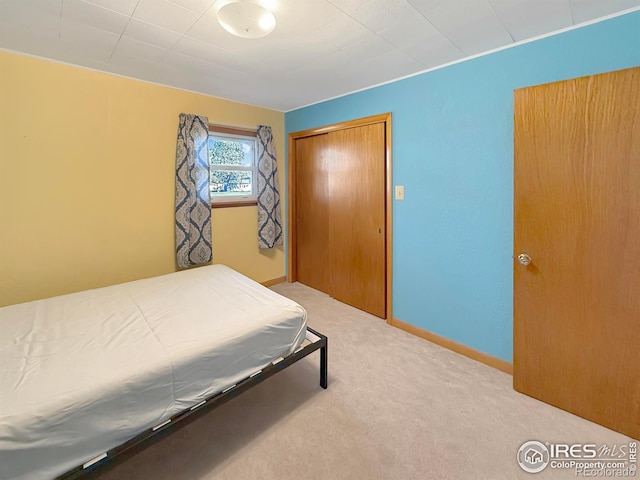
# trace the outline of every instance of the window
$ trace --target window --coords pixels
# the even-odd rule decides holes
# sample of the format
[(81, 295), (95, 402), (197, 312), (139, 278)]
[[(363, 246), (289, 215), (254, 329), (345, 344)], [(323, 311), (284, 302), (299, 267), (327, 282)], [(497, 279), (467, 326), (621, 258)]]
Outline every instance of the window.
[(211, 126), (209, 136), (210, 186), (212, 206), (229, 206), (252, 205), (257, 203), (257, 167), (256, 136), (255, 132)]

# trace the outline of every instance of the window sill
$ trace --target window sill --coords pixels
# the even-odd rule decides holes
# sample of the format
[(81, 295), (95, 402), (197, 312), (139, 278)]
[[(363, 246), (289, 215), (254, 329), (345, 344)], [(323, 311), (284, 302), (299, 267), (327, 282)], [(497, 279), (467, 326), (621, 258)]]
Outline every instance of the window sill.
[(211, 203), (211, 209), (219, 208), (238, 207), (253, 206), (257, 206), (257, 200), (240, 200), (238, 201), (217, 202)]

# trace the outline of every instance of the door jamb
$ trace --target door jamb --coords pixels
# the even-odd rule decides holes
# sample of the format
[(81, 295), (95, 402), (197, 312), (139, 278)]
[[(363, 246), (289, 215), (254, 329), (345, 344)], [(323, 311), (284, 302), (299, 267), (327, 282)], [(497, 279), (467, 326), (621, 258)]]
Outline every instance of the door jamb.
[(295, 282), (297, 278), (297, 234), (295, 226), (296, 210), (296, 191), (295, 187), (296, 169), (296, 140), (302, 138), (350, 128), (379, 123), (385, 124), (385, 246), (385, 267), (386, 273), (385, 286), (386, 294), (385, 319), (390, 325), (392, 318), (392, 219), (393, 195), (392, 172), (392, 139), (391, 112), (386, 113), (290, 133), (288, 137), (288, 165), (287, 169), (288, 179), (287, 185), (288, 227), (288, 282)]

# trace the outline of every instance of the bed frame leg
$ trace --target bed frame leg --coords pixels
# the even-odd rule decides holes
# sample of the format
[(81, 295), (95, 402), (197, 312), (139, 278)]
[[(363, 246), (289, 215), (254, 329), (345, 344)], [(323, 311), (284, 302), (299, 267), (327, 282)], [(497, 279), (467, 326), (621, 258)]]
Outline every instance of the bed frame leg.
[(320, 386), (324, 389), (326, 389), (328, 384), (327, 378), (328, 376), (327, 368), (328, 364), (327, 360), (328, 346), (328, 341), (329, 340), (325, 339), (325, 345), (320, 348)]

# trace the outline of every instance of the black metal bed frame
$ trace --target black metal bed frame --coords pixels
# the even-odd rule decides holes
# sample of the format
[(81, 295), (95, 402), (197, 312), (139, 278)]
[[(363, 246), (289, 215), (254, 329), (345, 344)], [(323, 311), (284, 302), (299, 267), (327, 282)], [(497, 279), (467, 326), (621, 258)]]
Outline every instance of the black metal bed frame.
[(158, 441), (204, 415), (254, 386), (260, 383), (317, 350), (320, 350), (320, 387), (327, 389), (328, 345), (328, 338), (313, 329), (307, 326), (307, 335), (311, 332), (311, 337), (306, 337), (311, 343), (307, 344), (286, 357), (278, 358), (264, 368), (221, 392), (213, 395), (198, 404), (175, 415), (168, 420), (135, 436), (126, 442), (59, 476), (55, 480), (89, 479), (95, 477), (152, 445)]

